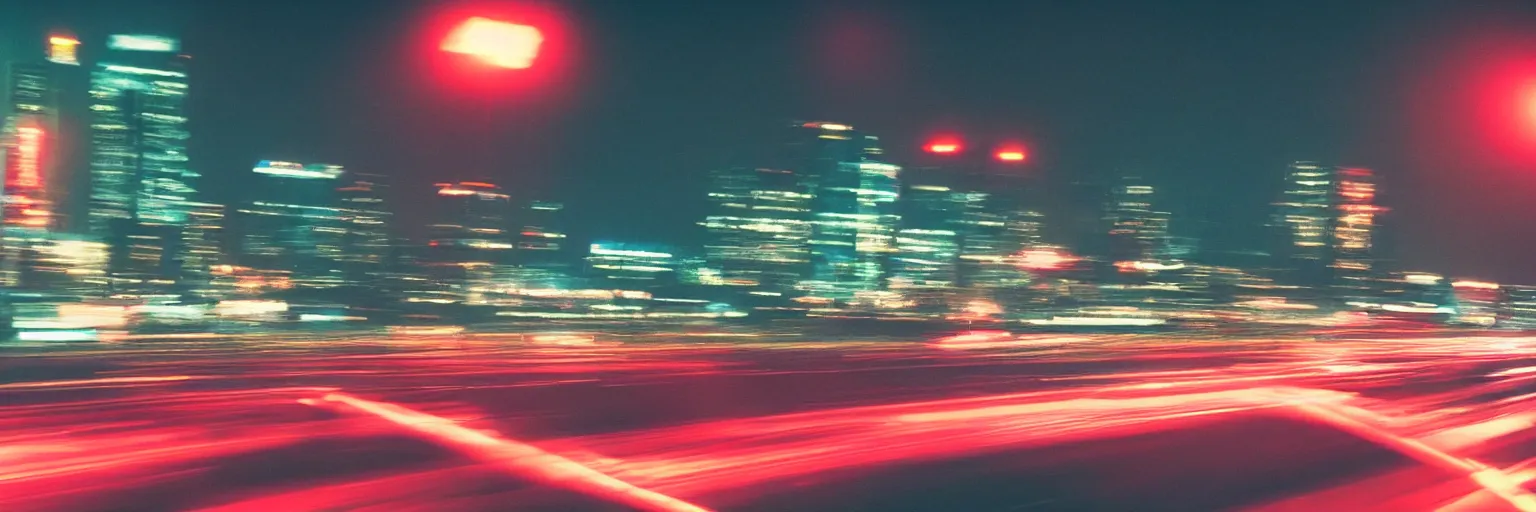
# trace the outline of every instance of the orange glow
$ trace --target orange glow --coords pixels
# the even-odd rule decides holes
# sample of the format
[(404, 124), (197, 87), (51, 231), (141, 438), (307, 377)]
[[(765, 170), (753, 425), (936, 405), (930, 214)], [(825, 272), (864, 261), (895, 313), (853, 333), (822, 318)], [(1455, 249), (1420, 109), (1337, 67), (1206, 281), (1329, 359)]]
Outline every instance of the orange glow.
[(17, 132), (19, 160), (14, 178), (13, 185), (24, 188), (36, 188), (40, 186), (40, 170), (41, 150), (44, 134), (42, 129), (34, 127), (20, 127)]
[(441, 44), (441, 49), (448, 52), (469, 55), (493, 66), (512, 69), (525, 69), (531, 67), (538, 53), (544, 37), (536, 27), (500, 21), (475, 16), (458, 25)]
[(484, 182), (460, 182), (460, 185), (474, 187), (496, 188), (496, 186), (492, 184)]
[(1026, 153), (1022, 150), (999, 150), (995, 156), (999, 161), (1010, 162), (1020, 162), (1026, 160)]
[(957, 143), (932, 143), (925, 147), (928, 152), (938, 154), (952, 154), (960, 152), (961, 146)]
[(48, 52), (48, 60), (56, 63), (74, 65), (78, 65), (77, 48), (80, 43), (77, 38), (61, 35), (54, 35), (49, 37), (48, 42), (49, 47)]
[(1033, 249), (1020, 252), (1016, 257), (1017, 266), (1029, 270), (1057, 270), (1062, 269), (1081, 259), (1054, 249)]
[(1498, 283), (1478, 281), (1468, 280), (1460, 280), (1452, 283), (1452, 286), (1458, 288), (1467, 288), (1491, 290), (1496, 290), (1500, 289), (1500, 285)]

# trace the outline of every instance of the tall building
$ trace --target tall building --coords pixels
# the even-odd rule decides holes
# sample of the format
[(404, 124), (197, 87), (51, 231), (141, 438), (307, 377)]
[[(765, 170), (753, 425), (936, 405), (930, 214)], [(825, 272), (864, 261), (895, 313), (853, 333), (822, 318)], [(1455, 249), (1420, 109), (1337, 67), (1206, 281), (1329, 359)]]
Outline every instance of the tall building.
[(705, 245), (705, 270), (699, 279), (702, 284), (733, 286), (761, 294), (789, 294), (798, 283), (808, 275), (810, 264), (810, 186), (805, 175), (789, 169), (737, 167), (713, 171), (708, 195), (710, 212), (702, 223), (709, 237)]
[(242, 222), (240, 256), (242, 265), (261, 270), (289, 273), (290, 282), (296, 287), (321, 288), (338, 286), (344, 282), (341, 265), (346, 227), (342, 210), (338, 205), (336, 194), (344, 170), (341, 166), (324, 164), (304, 165), (292, 162), (262, 161), (252, 168), (257, 180), (251, 187), (250, 200), (239, 210)]
[(1329, 284), (1358, 289), (1374, 269), (1372, 250), (1376, 216), (1384, 210), (1375, 204), (1375, 176), (1369, 169), (1327, 166), (1312, 162), (1295, 162), (1289, 166), (1282, 198), (1275, 203), (1274, 225), (1282, 232), (1285, 244), (1282, 252), (1289, 260), (1282, 266), (1291, 273), (1291, 280), (1304, 284), (1318, 285)]
[(1364, 295), (1369, 288), (1367, 281), (1373, 276), (1374, 266), (1373, 252), (1376, 215), (1383, 210), (1374, 203), (1376, 190), (1374, 176), (1370, 170), (1362, 168), (1341, 168), (1336, 171), (1338, 185), (1336, 195), (1336, 219), (1333, 223), (1333, 264), (1335, 283), (1341, 293), (1358, 296)]
[(789, 168), (808, 177), (811, 187), (811, 276), (801, 285), (807, 292), (823, 298), (849, 299), (859, 292), (875, 291), (883, 287), (885, 263), (894, 249), (895, 231), (900, 218), (895, 209), (899, 191), (899, 167), (879, 160), (882, 151), (876, 138), (864, 135), (843, 124), (813, 122), (796, 125), (787, 150)]
[(183, 232), (183, 268), (185, 283), (185, 288), (200, 295), (211, 295), (212, 274), (215, 266), (227, 263), (225, 259), (226, 214), (224, 205), (204, 202), (189, 202), (188, 207), (189, 218), (186, 228)]
[(115, 291), (128, 291), (135, 286), (173, 283), (180, 273), (181, 230), (187, 225), (195, 192), (192, 183), (198, 175), (188, 166), (186, 101), (188, 86), (186, 67), (189, 57), (180, 53), (177, 39), (139, 35), (113, 35), (108, 39), (107, 49), (91, 76), (92, 143), (89, 230), (95, 236), (110, 243), (114, 252), (109, 268)]
[(4, 196), (3, 224), (8, 227), (48, 228), (52, 209), (45, 186), (52, 177), (51, 168), (57, 164), (54, 139), (58, 133), (58, 101), (48, 63), (40, 60), (35, 62), (12, 62), (8, 71), (9, 96), (4, 121)]
[(959, 274), (960, 237), (959, 232), (965, 208), (964, 194), (942, 185), (910, 183), (902, 196), (901, 227), (896, 236), (896, 253), (893, 258), (889, 288), (914, 302), (919, 309), (942, 310), (946, 304), (949, 292), (958, 286)]
[(349, 171), (341, 178), (342, 186), (336, 190), (336, 205), (339, 209), (341, 225), (344, 231), (338, 258), (343, 275), (348, 283), (368, 287), (377, 287), (390, 261), (392, 249), (389, 225), (392, 213), (384, 206), (388, 188), (382, 175)]
[(570, 287), (571, 275), (567, 235), (564, 230), (564, 204), (559, 202), (542, 200), (534, 200), (526, 203), (514, 213), (517, 232), (512, 234), (516, 246), (514, 256), (516, 267), (513, 271), (513, 286), (526, 289), (561, 289)]
[(431, 291), (436, 300), (469, 303), (483, 303), (491, 291), (511, 286), (513, 238), (508, 229), (511, 225), (512, 209), (509, 196), (493, 183), (463, 181), (436, 184), (436, 197), (439, 204), (440, 220), (429, 226), (430, 239), (420, 260), (430, 279), (438, 288)]
[(34, 58), (24, 58), (8, 63), (0, 72), (4, 103), (0, 105), (0, 169), (3, 173), (3, 190), (0, 194), (0, 228), (3, 232), (3, 241), (0, 245), (0, 285), (32, 289), (46, 289), (52, 280), (45, 277), (58, 269), (44, 268), (50, 240), (60, 227), (58, 201), (67, 197), (71, 168), (81, 160), (78, 149), (83, 147), (81, 135), (84, 89), (79, 83), (83, 80), (74, 51), (79, 42), (72, 37), (55, 34), (47, 39), (45, 48)]
[(1109, 225), (1109, 256), (1114, 261), (1158, 261), (1166, 258), (1168, 254), (1170, 213), (1154, 209), (1155, 188), (1134, 178), (1126, 178), (1124, 182), (1112, 188), (1110, 201), (1106, 213), (1106, 221)]

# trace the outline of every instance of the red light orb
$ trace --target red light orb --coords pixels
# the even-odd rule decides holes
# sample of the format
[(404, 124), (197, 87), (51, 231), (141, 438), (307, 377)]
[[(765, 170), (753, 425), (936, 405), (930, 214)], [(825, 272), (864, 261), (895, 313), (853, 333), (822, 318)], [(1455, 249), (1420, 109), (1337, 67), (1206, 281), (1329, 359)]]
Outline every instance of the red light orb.
[(444, 51), (472, 56), (491, 66), (512, 69), (526, 69), (532, 66), (544, 38), (536, 27), (494, 20), (482, 17), (473, 17), (466, 20), (453, 29), (443, 41), (440, 47)]
[(1532, 133), (1536, 133), (1536, 85), (1532, 85), (1526, 87), (1522, 94), (1521, 103), (1520, 107), (1522, 108), (1521, 114), (1524, 118), (1528, 131)]
[(960, 144), (956, 142), (934, 142), (925, 146), (925, 150), (930, 153), (939, 154), (952, 154), (959, 153), (962, 148)]
[(1023, 162), (1026, 158), (1026, 154), (1023, 150), (1011, 149), (1007, 149), (1003, 150), (999, 150), (995, 155), (996, 159), (1003, 162)]

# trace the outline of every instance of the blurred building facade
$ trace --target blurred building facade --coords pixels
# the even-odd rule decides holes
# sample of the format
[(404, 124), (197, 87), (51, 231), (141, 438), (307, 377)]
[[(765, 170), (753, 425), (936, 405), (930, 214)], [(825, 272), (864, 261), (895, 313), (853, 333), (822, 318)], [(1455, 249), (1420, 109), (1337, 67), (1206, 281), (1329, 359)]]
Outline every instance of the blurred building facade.
[(301, 288), (329, 288), (342, 285), (345, 281), (342, 266), (346, 224), (337, 196), (340, 180), (345, 172), (341, 166), (325, 164), (306, 164), (267, 160), (257, 163), (253, 168), (255, 179), (250, 189), (250, 200), (239, 209), (243, 226), (240, 253), (241, 262), (246, 266), (258, 269), (288, 273), (293, 286)]
[(114, 293), (142, 293), (170, 288), (181, 276), (182, 233), (190, 218), (190, 206), (196, 193), (192, 183), (198, 176), (188, 164), (186, 99), (190, 88), (185, 66), (190, 57), (179, 52), (179, 41), (162, 36), (110, 35), (105, 53), (92, 74), (90, 91), (92, 118), (91, 186), (89, 216), (89, 232), (112, 247), (108, 281)]
[(1367, 292), (1367, 282), (1376, 271), (1373, 251), (1377, 216), (1384, 211), (1376, 202), (1376, 180), (1373, 172), (1365, 168), (1329, 166), (1314, 162), (1300, 161), (1289, 165), (1281, 199), (1275, 203), (1273, 225), (1280, 231), (1284, 246), (1277, 252), (1285, 257), (1281, 265), (1289, 282), (1306, 286), (1329, 287), (1343, 295), (1357, 295)]
[(484, 303), (488, 293), (508, 287), (513, 267), (513, 237), (509, 231), (513, 212), (510, 197), (494, 184), (475, 180), (435, 184), (439, 220), (428, 228), (429, 241), (419, 261), (426, 273), (434, 299), (463, 303)]

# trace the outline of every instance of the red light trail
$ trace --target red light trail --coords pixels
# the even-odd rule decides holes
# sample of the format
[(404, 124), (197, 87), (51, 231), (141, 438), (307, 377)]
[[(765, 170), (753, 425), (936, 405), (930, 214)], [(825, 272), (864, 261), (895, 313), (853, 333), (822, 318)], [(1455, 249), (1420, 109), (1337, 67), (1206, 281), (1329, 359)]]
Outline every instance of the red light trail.
[[(389, 510), (503, 510), (554, 498), (536, 489), (564, 489), (585, 497), (645, 510), (724, 510), (796, 488), (784, 483), (836, 481), (882, 468), (1163, 433), (1197, 431), (1236, 418), (1287, 418), (1400, 456), (1435, 472), (1339, 477), (1323, 486), (1252, 503), (1259, 510), (1338, 510), (1365, 495), (1389, 510), (1536, 510), (1526, 489), (1535, 461), (1536, 337), (1333, 333), (1334, 341), (1314, 342), (1293, 332), (1258, 335), (1247, 340), (1183, 335), (1021, 335), (1003, 330), (973, 331), (923, 344), (856, 341), (699, 344), (602, 334), (581, 334), (602, 343), (578, 346), (535, 345), (525, 335), (329, 340), (210, 345), (200, 340), (15, 353), (7, 368), (100, 368), (94, 374), (0, 384), (0, 510), (89, 510), (128, 505), (133, 497), (177, 496), (147, 509), (310, 511), (372, 508)], [(424, 441), (439, 457), (410, 452), (399, 460), (322, 473), (305, 469)], [(241, 463), (308, 476), (262, 486), (224, 482)], [(1084, 484), (1107, 494), (1130, 484), (1106, 476)], [(1255, 474), (1270, 462), (1247, 461), (1227, 472)], [(621, 411), (624, 427), (592, 430)], [(1138, 464), (1104, 452), (1106, 465)]]

